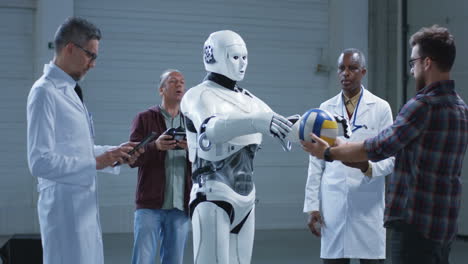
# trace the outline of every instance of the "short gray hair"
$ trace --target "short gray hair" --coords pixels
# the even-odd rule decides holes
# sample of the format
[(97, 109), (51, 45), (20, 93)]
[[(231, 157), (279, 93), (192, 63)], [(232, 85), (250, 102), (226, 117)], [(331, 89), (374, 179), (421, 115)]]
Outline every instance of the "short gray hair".
[(169, 75), (174, 72), (181, 73), (179, 70), (175, 69), (167, 69), (160, 75), (159, 88), (159, 89), (163, 86), (164, 82), (168, 79)]
[(80, 45), (84, 45), (89, 41), (93, 39), (100, 40), (102, 36), (100, 29), (86, 19), (78, 17), (68, 17), (64, 23), (60, 25), (55, 34), (54, 40), (55, 52), (60, 53), (63, 48), (69, 43), (74, 43)]
[(352, 48), (348, 48), (344, 50), (343, 50), (338, 59), (337, 64), (341, 63), (339, 62), (341, 55), (353, 54), (357, 54), (358, 56), (358, 61), (360, 65), (362, 68), (366, 68), (366, 60), (365, 56), (362, 51), (358, 50), (360, 49)]

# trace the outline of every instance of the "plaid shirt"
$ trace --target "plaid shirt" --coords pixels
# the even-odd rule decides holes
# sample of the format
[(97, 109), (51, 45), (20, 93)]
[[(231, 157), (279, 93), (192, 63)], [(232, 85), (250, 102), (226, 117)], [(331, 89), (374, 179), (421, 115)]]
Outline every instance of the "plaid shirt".
[(384, 130), (374, 138), (367, 139), (363, 144), (370, 160), (380, 160), (395, 155), (395, 164), (394, 173), (389, 177), (385, 213), (385, 223), (387, 224), (394, 220), (401, 220), (413, 225), (426, 238), (441, 242), (451, 241), (455, 236), (457, 231), (457, 219), (459, 212), (461, 200), (461, 182), (460, 178), (464, 155), (468, 144), (468, 107), (454, 90), (454, 81), (448, 80), (433, 83), (421, 90), (402, 108), (393, 125)]

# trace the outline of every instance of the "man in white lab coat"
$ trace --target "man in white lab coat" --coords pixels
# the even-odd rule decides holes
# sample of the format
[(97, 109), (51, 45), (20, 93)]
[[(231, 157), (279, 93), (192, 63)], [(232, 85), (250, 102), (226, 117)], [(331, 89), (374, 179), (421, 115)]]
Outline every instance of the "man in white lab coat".
[[(308, 224), (309, 228), (314, 235), (321, 237), (321, 257), (326, 264), (335, 264), (350, 263), (350, 259), (360, 259), (361, 264), (383, 263), (385, 258), (385, 247), (386, 235), (383, 223), (385, 176), (392, 172), (394, 163), (393, 157), (379, 162), (342, 163), (338, 161), (328, 162), (310, 156), (307, 182), (305, 192), (304, 212), (309, 214)], [(342, 90), (338, 95), (321, 104), (320, 108), (326, 110), (335, 115), (343, 115), (351, 125), (352, 135), (349, 141), (361, 141), (369, 137), (373, 137), (393, 122), (391, 109), (388, 103), (365, 89), (361, 82), (366, 73), (365, 57), (362, 52), (356, 49), (346, 49), (338, 58), (338, 76), (341, 84)]]
[(119, 173), (118, 167), (112, 168), (114, 162), (133, 163), (142, 151), (138, 151), (133, 155), (126, 154), (137, 144), (132, 142), (124, 143), (118, 147), (94, 145), (94, 137), (92, 119), (83, 102), (81, 89), (76, 83), (84, 77), (88, 70), (95, 66), (101, 34), (99, 29), (89, 22), (80, 18), (68, 18), (58, 29), (55, 35), (55, 55), (52, 61), (44, 66), (44, 74), (34, 84), (29, 94), (27, 104), (27, 133), (28, 163), (32, 175), (38, 178), (38, 211), (43, 249), (43, 263), (48, 264), (100, 264), (104, 262), (101, 232), (98, 209), (96, 176), (98, 170), (105, 169), (113, 173)]

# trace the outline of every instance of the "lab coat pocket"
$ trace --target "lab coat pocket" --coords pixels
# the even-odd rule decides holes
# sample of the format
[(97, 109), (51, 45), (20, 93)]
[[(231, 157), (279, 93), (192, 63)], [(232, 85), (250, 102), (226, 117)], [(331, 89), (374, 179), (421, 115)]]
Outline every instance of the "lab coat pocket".
[(38, 207), (39, 215), (43, 214), (46, 217), (50, 215), (54, 208), (56, 201), (55, 197), (56, 195), (56, 184), (51, 184), (47, 186), (40, 190), (38, 200)]
[(322, 215), (324, 219), (325, 225), (332, 227), (339, 225), (343, 221), (346, 204), (346, 198), (343, 192), (337, 189), (331, 190), (328, 188), (323, 188), (321, 198), (321, 207)]
[(351, 216), (355, 219), (363, 220), (368, 221), (383, 221), (383, 214), (384, 206), (383, 195), (377, 192), (356, 192), (349, 195), (349, 207)]

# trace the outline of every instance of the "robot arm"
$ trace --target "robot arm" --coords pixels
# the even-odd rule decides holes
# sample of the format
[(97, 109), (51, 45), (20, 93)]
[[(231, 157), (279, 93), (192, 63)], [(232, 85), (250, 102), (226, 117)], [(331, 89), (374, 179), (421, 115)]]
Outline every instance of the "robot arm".
[(273, 112), (258, 112), (249, 114), (241, 113), (231, 113), (228, 115), (218, 115), (208, 118), (204, 123), (204, 129), (208, 140), (214, 143), (221, 143), (226, 142), (236, 137), (257, 133), (260, 133), (266, 135), (270, 135), (283, 141), (287, 135), (291, 130), (292, 123), (284, 117)]
[[(253, 98), (243, 102), (242, 99), (246, 96), (241, 94), (225, 94), (221, 92), (216, 92), (209, 87), (210, 83), (203, 83), (191, 90), (185, 95), (181, 103), (181, 109), (184, 115), (192, 121), (194, 131), (188, 135), (189, 148), (196, 150), (199, 147), (203, 153), (214, 152), (218, 153), (215, 150), (210, 150), (212, 144), (217, 145), (218, 152), (221, 149), (223, 153), (232, 147), (220, 147), (225, 143), (229, 142), (236, 146), (241, 146), (245, 144), (261, 144), (261, 135), (270, 135), (278, 139), (283, 147), (286, 151), (290, 151), (290, 144), (286, 139), (287, 134), (291, 131), (292, 123), (284, 117), (273, 112), (269, 107), (256, 97), (252, 96), (246, 98)], [(219, 154), (216, 158), (222, 157), (225, 154)]]

